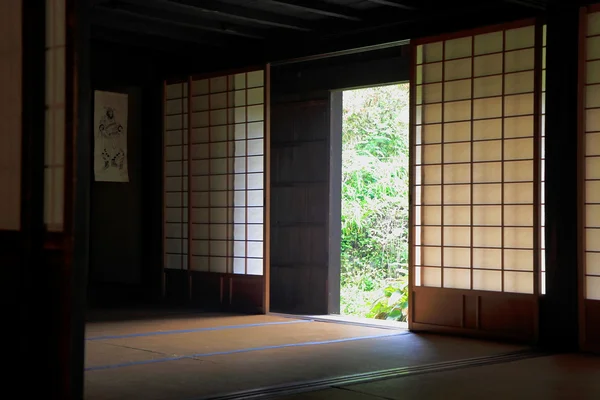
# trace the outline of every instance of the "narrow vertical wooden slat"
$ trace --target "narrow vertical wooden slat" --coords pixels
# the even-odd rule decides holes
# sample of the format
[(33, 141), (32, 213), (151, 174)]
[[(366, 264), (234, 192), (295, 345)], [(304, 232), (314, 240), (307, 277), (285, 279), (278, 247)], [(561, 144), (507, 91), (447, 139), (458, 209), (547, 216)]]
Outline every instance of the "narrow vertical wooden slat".
[[(424, 67), (422, 67), (422, 96), (421, 113), (420, 117), (421, 123), (420, 127), (421, 131), (420, 158), (421, 161), (420, 166), (421, 173), (420, 174), (420, 187), (421, 191), (420, 196), (420, 241), (420, 263), (419, 278), (420, 286), (424, 286), (424, 244), (425, 232), (424, 228), (425, 212), (425, 205), (423, 201), (423, 196), (425, 176), (425, 170), (423, 161), (425, 153), (425, 149), (423, 137), (424, 131), (424, 126), (423, 122), (425, 117), (425, 99), (424, 95), (425, 91), (425, 78), (426, 76)], [(440, 210), (442, 206), (442, 198), (443, 194), (441, 186), (440, 187)], [(439, 185), (442, 185), (441, 180)], [(440, 144), (441, 147), (444, 144)]]
[(541, 277), (540, 266), (540, 259), (541, 243), (540, 239), (541, 219), (541, 147), (542, 105), (542, 67), (543, 45), (543, 25), (538, 21), (535, 27), (535, 50), (534, 73), (534, 151), (533, 156), (534, 160), (533, 183), (534, 187), (533, 208), (534, 215), (533, 222), (534, 227), (533, 232), (534, 255), (533, 264), (534, 273), (533, 288), (535, 296), (540, 294), (540, 281)]
[(244, 273), (246, 276), (248, 273), (248, 189), (248, 143), (249, 145), (248, 136), (248, 90), (249, 86), (248, 81), (248, 71), (245, 74), (245, 104), (244, 108), (245, 112), (245, 137), (244, 141), (245, 145), (245, 173), (244, 177), (245, 181), (245, 193), (244, 191), (245, 199), (244, 209), (245, 211), (245, 225), (244, 223), (245, 234), (244, 238), (245, 242), (245, 255), (244, 262), (245, 266)]
[(470, 289), (473, 290), (474, 270), (474, 201), (474, 134), (474, 111), (475, 95), (474, 91), (475, 79), (475, 35), (473, 35), (471, 41), (471, 92), (470, 96), (471, 100), (471, 108), (470, 113), (471, 117), (470, 126), (470, 191), (470, 249)]
[(163, 257), (162, 261), (161, 285), (162, 297), (164, 298), (166, 294), (166, 287), (165, 270), (167, 257), (166, 244), (166, 215), (167, 217), (166, 208), (166, 183), (167, 179), (166, 170), (167, 165), (165, 147), (166, 143), (165, 139), (166, 131), (166, 98), (167, 86), (166, 81), (163, 81), (163, 96), (162, 107), (163, 111), (162, 126), (162, 142), (161, 151), (162, 149), (163, 175), (162, 210), (162, 251)]
[(208, 78), (208, 257), (208, 272), (211, 272), (212, 260), (212, 212), (212, 184), (211, 180), (212, 176), (212, 121), (211, 117), (212, 105), (212, 85), (211, 78)]
[[(235, 164), (235, 140), (230, 138), (231, 128), (230, 116), (231, 112), (230, 96), (235, 96), (235, 84), (231, 84), (235, 78), (234, 74), (227, 77), (226, 104), (226, 183), (226, 256), (226, 273), (233, 273), (233, 265), (234, 261), (231, 252), (231, 248), (234, 244), (234, 243), (231, 237), (233, 229), (232, 226), (233, 223), (231, 215), (233, 209), (231, 202), (234, 197), (234, 175), (232, 175), (231, 166), (232, 159)], [(233, 155), (231, 152), (233, 148)]]
[(271, 140), (270, 117), (271, 113), (270, 104), (270, 64), (266, 64), (264, 72), (264, 132), (263, 136), (264, 150), (263, 149), (264, 159), (264, 164), (263, 171), (264, 183), (263, 188), (264, 192), (263, 211), (263, 312), (267, 314), (270, 310), (270, 225), (271, 179), (270, 167), (271, 165), (271, 155), (270, 146)]
[(409, 286), (408, 311), (408, 328), (412, 329), (414, 314), (414, 304), (413, 299), (416, 279), (415, 250), (416, 225), (414, 216), (416, 203), (415, 183), (416, 165), (415, 153), (416, 137), (416, 105), (417, 81), (416, 77), (417, 61), (417, 55), (418, 45), (411, 45), (410, 62), (409, 101), (409, 184), (409, 212), (408, 257), (409, 264), (408, 273)]
[[(185, 99), (184, 91), (185, 87), (184, 83), (181, 83), (181, 96), (180, 100), (181, 106), (181, 171), (180, 175), (181, 177), (180, 200), (180, 214), (181, 222), (180, 231), (181, 257), (181, 261), (180, 270), (184, 270), (184, 259), (183, 248), (185, 228), (184, 217), (185, 213), (184, 200), (185, 193), (184, 188), (184, 177), (185, 143), (185, 129), (184, 127), (185, 115), (184, 111)], [(189, 219), (188, 222), (189, 225)]]
[(586, 274), (587, 270), (586, 255), (587, 248), (586, 243), (586, 158), (585, 123), (585, 87), (587, 75), (587, 44), (588, 16), (589, 8), (583, 7), (579, 9), (578, 66), (578, 73), (577, 142), (577, 185), (578, 189), (577, 214), (577, 254), (580, 259), (578, 263), (578, 294), (579, 302), (578, 306), (579, 336), (579, 347), (582, 349), (587, 349), (587, 343), (588, 339), (586, 333), (587, 328), (586, 305)]
[(445, 135), (445, 88), (446, 76), (445, 72), (446, 68), (446, 41), (442, 41), (442, 62), (441, 95), (441, 154), (440, 178), (441, 180), (441, 211), (440, 232), (441, 236), (440, 247), (440, 259), (441, 269), (440, 267), (441, 279), (440, 288), (444, 288), (445, 256), (444, 258), (445, 240), (444, 230), (445, 222), (444, 220), (446, 203), (444, 198), (445, 178), (444, 168), (445, 164), (445, 156), (444, 158), (446, 140)]
[[(541, 292), (540, 288), (541, 284), (541, 241), (540, 237), (541, 231), (541, 192), (542, 188), (541, 181), (541, 150), (542, 106), (542, 68), (543, 46), (543, 25), (540, 21), (536, 21), (535, 30), (534, 91), (534, 152), (533, 156), (534, 160), (533, 183), (534, 188), (533, 207), (534, 216), (533, 221), (533, 243), (534, 251), (533, 268), (534, 272), (533, 281), (533, 292), (535, 296), (539, 296)], [(537, 341), (539, 334), (539, 307), (536, 307), (534, 314), (534, 336), (533, 340)]]
[(192, 196), (193, 192), (192, 177), (193, 170), (192, 169), (192, 102), (192, 78), (190, 75), (187, 82), (188, 86), (187, 99), (187, 120), (188, 124), (186, 135), (187, 133), (187, 140), (188, 152), (187, 156), (188, 168), (187, 172), (188, 178), (187, 196), (188, 202), (187, 211), (188, 217), (187, 228), (187, 265), (188, 287), (188, 297), (191, 302), (192, 298), (192, 262), (192, 235), (193, 229)]
[(504, 230), (505, 222), (505, 145), (505, 87), (506, 75), (505, 71), (506, 63), (506, 29), (502, 29), (502, 78), (501, 101), (501, 202), (500, 200), (501, 208), (501, 285), (501, 292), (505, 291), (505, 228)]

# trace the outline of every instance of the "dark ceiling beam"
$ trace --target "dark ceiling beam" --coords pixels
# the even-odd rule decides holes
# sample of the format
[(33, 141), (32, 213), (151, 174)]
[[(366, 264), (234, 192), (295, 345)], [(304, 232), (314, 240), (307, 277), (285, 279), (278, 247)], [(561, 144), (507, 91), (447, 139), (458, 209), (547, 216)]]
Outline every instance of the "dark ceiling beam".
[(289, 38), (279, 37), (269, 41), (265, 47), (265, 56), (268, 62), (280, 63), (294, 58), (308, 57), (335, 52), (396, 42), (404, 40), (437, 35), (444, 33), (476, 28), (481, 26), (492, 25), (508, 21), (530, 18), (540, 14), (534, 9), (524, 7), (519, 9), (502, 7), (495, 3), (495, 8), (487, 5), (483, 13), (482, 8), (443, 10), (425, 14), (406, 20), (398, 20), (392, 23), (379, 24), (379, 26), (361, 27), (352, 31), (341, 32), (317, 37), (313, 40), (302, 39), (289, 40)]
[(137, 33), (121, 32), (111, 29), (97, 26), (93, 26), (91, 30), (91, 39), (114, 44), (118, 44), (141, 49), (148, 50), (159, 51), (165, 53), (179, 54), (185, 48), (186, 51), (190, 51), (190, 46), (201, 48), (201, 46), (193, 42), (184, 42), (180, 41), (174, 42), (173, 40), (163, 37)]
[(100, 26), (105, 28), (136, 33), (145, 33), (151, 35), (166, 37), (176, 40), (196, 43), (213, 47), (224, 46), (228, 45), (230, 42), (223, 40), (222, 36), (219, 38), (204, 31), (201, 31), (196, 28), (191, 28), (160, 19), (136, 14), (124, 11), (109, 10), (101, 7), (96, 7), (91, 14), (91, 19), (92, 25)]
[(223, 22), (206, 19), (207, 14), (190, 7), (182, 6), (176, 3), (164, 0), (121, 0), (122, 5), (118, 5), (111, 9), (121, 10), (154, 18), (166, 20), (179, 25), (220, 34), (244, 37), (255, 39), (263, 39), (264, 37), (255, 29), (248, 29)]
[(315, 14), (326, 17), (330, 17), (348, 20), (351, 21), (361, 21), (361, 19), (353, 9), (328, 3), (323, 3), (314, 1), (294, 0), (261, 0), (261, 3), (266, 3), (278, 6)]
[(367, 0), (368, 2), (380, 5), (392, 7), (401, 9), (410, 10), (414, 10), (417, 8), (412, 5), (408, 5), (405, 1), (383, 0)]
[(507, 3), (509, 3), (517, 5), (540, 10), (545, 10), (546, 8), (544, 5), (539, 2), (535, 1), (519, 0), (503, 0)]
[(232, 20), (249, 23), (255, 25), (274, 27), (307, 32), (312, 30), (312, 26), (307, 26), (307, 23), (298, 19), (264, 11), (244, 7), (212, 0), (171, 0), (170, 2), (185, 7), (185, 9), (191, 12), (201, 12), (214, 19), (230, 21)]

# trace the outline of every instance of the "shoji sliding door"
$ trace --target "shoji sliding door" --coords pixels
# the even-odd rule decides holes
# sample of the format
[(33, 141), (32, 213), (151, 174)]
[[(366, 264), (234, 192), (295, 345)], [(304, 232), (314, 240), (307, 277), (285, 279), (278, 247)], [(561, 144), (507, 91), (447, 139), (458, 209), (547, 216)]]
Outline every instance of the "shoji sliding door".
[(179, 291), (193, 302), (208, 307), (260, 310), (265, 310), (265, 247), (267, 243), (265, 229), (267, 184), (266, 136), (268, 131), (266, 92), (267, 73), (263, 69), (246, 72), (199, 78), (191, 77), (185, 82), (166, 83), (165, 87), (164, 184), (164, 247), (165, 288), (168, 294)]
[(582, 200), (583, 222), (582, 233), (583, 261), (580, 285), (582, 290), (581, 321), (581, 344), (584, 349), (600, 352), (600, 7), (592, 6), (585, 10), (580, 21), (581, 34), (580, 59), (583, 74), (580, 76), (582, 101), (582, 114), (580, 130), (581, 134), (582, 162), (583, 193)]
[(44, 221), (48, 231), (57, 234), (64, 231), (65, 174), (66, 126), (65, 122), (66, 114), (66, 104), (65, 100), (66, 88), (66, 13), (65, 0), (46, 0), (46, 69), (47, 73), (46, 86), (45, 172), (44, 179), (45, 196), (44, 201)]
[(543, 27), (530, 20), (518, 23), (413, 42), (412, 111), (411, 303), (410, 326), (413, 330), (445, 331), (492, 337), (507, 337), (527, 341), (534, 340), (537, 334), (538, 297), (541, 291), (541, 168)]

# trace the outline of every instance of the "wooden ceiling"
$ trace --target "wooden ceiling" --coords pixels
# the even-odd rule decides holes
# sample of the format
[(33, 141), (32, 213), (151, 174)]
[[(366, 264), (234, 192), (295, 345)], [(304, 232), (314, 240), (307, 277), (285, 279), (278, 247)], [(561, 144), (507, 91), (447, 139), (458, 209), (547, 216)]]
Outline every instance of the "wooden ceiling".
[(475, 23), (486, 21), (485, 15), (495, 18), (520, 18), (544, 13), (548, 2), (544, 0), (486, 0), (476, 1), (454, 0), (450, 1), (428, 0), (90, 0), (92, 4), (92, 35), (95, 40), (151, 49), (163, 52), (201, 54), (216, 57), (225, 53), (259, 53), (266, 62), (318, 53), (336, 51), (414, 37), (452, 25), (469, 18)]

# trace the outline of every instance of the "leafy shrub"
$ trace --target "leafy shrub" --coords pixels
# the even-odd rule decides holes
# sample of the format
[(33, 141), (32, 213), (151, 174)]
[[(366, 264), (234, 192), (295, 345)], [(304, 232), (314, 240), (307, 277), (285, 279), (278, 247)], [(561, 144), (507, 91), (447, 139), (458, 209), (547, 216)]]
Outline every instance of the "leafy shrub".
[(406, 276), (408, 257), (408, 107), (409, 93), (407, 84), (395, 85), (344, 92), (343, 128), (342, 213), (341, 274), (342, 314), (366, 317), (405, 320), (406, 316), (407, 292)]

